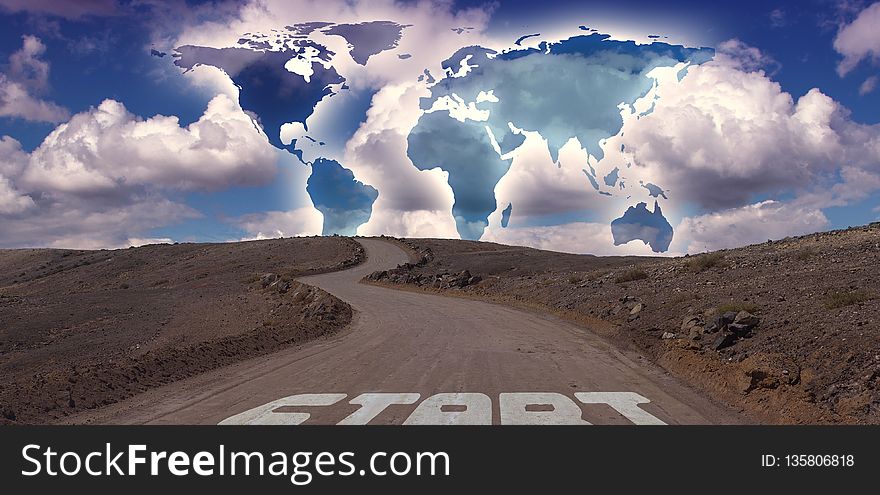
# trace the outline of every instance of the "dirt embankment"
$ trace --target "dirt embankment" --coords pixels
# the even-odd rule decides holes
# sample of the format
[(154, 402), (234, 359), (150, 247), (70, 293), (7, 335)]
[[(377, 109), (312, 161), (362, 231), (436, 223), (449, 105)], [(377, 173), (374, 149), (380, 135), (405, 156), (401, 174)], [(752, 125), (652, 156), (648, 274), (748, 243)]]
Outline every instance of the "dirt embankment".
[(120, 250), (83, 251), (44, 249), (0, 250), (0, 413), (0, 423), (48, 423), (84, 410), (97, 408), (164, 384), (339, 330), (350, 322), (353, 313), (347, 304), (319, 289), (296, 282), (294, 277), (348, 268), (365, 260), (363, 248), (351, 239), (339, 237), (315, 237), (217, 244), (154, 245)]
[(812, 235), (683, 258), (615, 258), (572, 255), (487, 243), (426, 239), (400, 240), (413, 251), (413, 263), (369, 276), (376, 283), (398, 285), (550, 311), (579, 322), (616, 343), (641, 352), (679, 378), (758, 421), (777, 423), (880, 423), (880, 295), (877, 284), (880, 279), (880, 224)]

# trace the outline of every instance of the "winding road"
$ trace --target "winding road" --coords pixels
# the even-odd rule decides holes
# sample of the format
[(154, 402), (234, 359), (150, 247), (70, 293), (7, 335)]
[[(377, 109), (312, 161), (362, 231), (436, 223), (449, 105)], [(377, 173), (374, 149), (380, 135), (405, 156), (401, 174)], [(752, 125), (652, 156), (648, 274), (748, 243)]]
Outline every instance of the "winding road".
[(358, 283), (367, 274), (408, 261), (408, 255), (396, 245), (376, 239), (358, 239), (367, 250), (367, 262), (348, 270), (303, 278), (303, 282), (322, 288), (350, 304), (356, 311), (352, 325), (338, 334), (167, 385), (106, 408), (89, 419), (96, 423), (205, 424), (229, 423), (322, 424), (483, 424), (487, 423), (588, 424), (705, 424), (738, 422), (737, 416), (705, 399), (644, 360), (627, 356), (585, 329), (556, 317), (479, 301), (381, 287)]

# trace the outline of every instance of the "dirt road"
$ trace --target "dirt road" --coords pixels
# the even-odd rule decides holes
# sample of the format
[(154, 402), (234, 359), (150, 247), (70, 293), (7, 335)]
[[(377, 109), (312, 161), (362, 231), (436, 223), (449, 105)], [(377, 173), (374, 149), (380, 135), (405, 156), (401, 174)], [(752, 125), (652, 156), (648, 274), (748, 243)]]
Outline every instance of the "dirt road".
[(339, 334), (162, 387), (73, 420), (79, 422), (189, 424), (243, 423), (398, 424), (403, 423), (491, 423), (693, 424), (738, 422), (738, 416), (707, 401), (638, 357), (627, 356), (585, 330), (554, 317), (483, 302), (396, 290), (358, 283), (363, 275), (407, 261), (407, 254), (397, 246), (375, 239), (361, 239), (369, 258), (364, 264), (349, 270), (304, 278), (303, 282), (318, 286), (349, 303), (357, 312), (352, 326)]

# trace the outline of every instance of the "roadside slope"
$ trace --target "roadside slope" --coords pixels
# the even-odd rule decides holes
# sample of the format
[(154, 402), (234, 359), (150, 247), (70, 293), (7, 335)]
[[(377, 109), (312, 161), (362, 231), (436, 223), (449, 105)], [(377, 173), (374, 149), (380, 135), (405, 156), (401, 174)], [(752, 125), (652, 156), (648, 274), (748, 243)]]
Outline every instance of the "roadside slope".
[(283, 239), (216, 244), (151, 245), (132, 249), (89, 251), (46, 249), (0, 250), (0, 398), (0, 423), (45, 423), (109, 404), (155, 387), (341, 329), (351, 320), (351, 309), (344, 303), (320, 290), (294, 281), (296, 276), (344, 268), (359, 263), (365, 257), (361, 246), (349, 238), (334, 237)]
[[(876, 282), (880, 277), (880, 224), (816, 234), (684, 258), (610, 258), (558, 253), (486, 243), (430, 239), (402, 240), (418, 263), (372, 277), (382, 283), (547, 311), (587, 325), (624, 348), (634, 349), (707, 394), (759, 420), (776, 423), (880, 423), (880, 296)], [(746, 328), (730, 322), (742, 310), (753, 314)]]

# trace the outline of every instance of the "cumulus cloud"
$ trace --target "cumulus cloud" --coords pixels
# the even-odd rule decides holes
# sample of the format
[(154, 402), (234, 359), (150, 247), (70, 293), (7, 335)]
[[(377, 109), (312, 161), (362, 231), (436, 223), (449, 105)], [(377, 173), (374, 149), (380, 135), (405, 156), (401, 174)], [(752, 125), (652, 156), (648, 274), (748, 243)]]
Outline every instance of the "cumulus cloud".
[(15, 117), (30, 121), (55, 123), (63, 121), (69, 117), (68, 111), (55, 103), (41, 99), (38, 95), (45, 92), (48, 88), (49, 64), (39, 58), (45, 53), (46, 47), (39, 39), (33, 36), (25, 35), (23, 39), (23, 47), (9, 56), (9, 69), (7, 74), (0, 73), (0, 117)]
[(273, 211), (250, 215), (239, 218), (236, 222), (248, 235), (240, 240), (252, 240), (298, 236), (320, 235), (322, 231), (323, 215), (313, 207), (303, 207), (288, 211)]
[(4, 225), (0, 233), (0, 247), (6, 248), (23, 247), (45, 247), (91, 249), (127, 247), (131, 245), (132, 234), (147, 232), (153, 229), (185, 220), (199, 218), (200, 214), (188, 206), (154, 194), (142, 194), (113, 199), (87, 200), (66, 195), (42, 193), (33, 208), (17, 215), (0, 215), (0, 224)]
[(210, 101), (206, 110), (199, 120), (182, 128), (177, 117), (158, 115), (144, 120), (128, 112), (122, 103), (107, 99), (97, 107), (76, 115), (68, 122), (57, 127), (31, 155), (31, 164), (23, 175), (22, 182), (33, 188), (43, 188), (77, 194), (91, 194), (128, 186), (146, 185), (187, 190), (216, 190), (232, 185), (254, 185), (267, 182), (275, 173), (275, 151), (267, 145), (265, 137), (237, 104), (224, 95), (219, 95)]
[(690, 253), (730, 248), (814, 232), (827, 228), (830, 223), (821, 210), (770, 200), (684, 219), (678, 226), (676, 231), (681, 240), (676, 245), (686, 244), (681, 250)]
[(839, 31), (834, 41), (834, 48), (844, 58), (839, 62), (837, 70), (842, 77), (853, 70), (861, 61), (868, 59), (876, 63), (880, 57), (880, 13), (880, 1), (862, 10), (852, 22), (843, 26)]
[[(828, 207), (849, 205), (880, 189), (880, 126), (859, 124), (850, 119), (848, 110), (816, 88), (795, 100), (760, 68), (762, 55), (746, 49), (745, 61), (722, 56), (712, 63), (691, 67), (682, 81), (662, 76), (657, 91), (660, 100), (652, 113), (639, 119), (628, 119), (624, 127), (626, 149), (625, 158), (634, 165), (632, 172), (668, 189), (673, 208), (699, 212), (682, 218), (674, 234), (673, 249), (694, 252), (758, 242), (827, 228), (829, 223), (821, 210)], [(785, 197), (786, 201), (772, 200)]]
[(481, 240), (513, 245), (522, 245), (542, 249), (573, 253), (588, 253), (603, 256), (628, 255), (646, 255), (657, 256), (647, 245), (641, 242), (632, 242), (618, 246), (614, 246), (610, 225), (605, 223), (576, 222), (559, 225), (509, 228), (488, 227)]
[(65, 120), (69, 115), (67, 110), (54, 103), (42, 100), (31, 95), (24, 86), (8, 79), (5, 75), (0, 74), (0, 117), (14, 117), (35, 122), (45, 122), (56, 123)]
[(145, 236), (150, 230), (185, 220), (200, 217), (200, 213), (173, 198), (181, 191), (211, 191), (239, 185), (255, 185), (268, 182), (275, 176), (277, 153), (251, 119), (227, 96), (219, 95), (212, 100), (199, 120), (183, 128), (176, 117), (156, 116), (144, 119), (132, 114), (119, 102), (106, 100), (98, 106), (76, 115), (69, 122), (59, 125), (32, 153), (25, 153), (17, 141), (7, 136), (0, 139), (0, 247), (39, 246), (91, 248), (127, 246), (141, 242), (165, 240)]
[(728, 65), (712, 63), (690, 68), (687, 76), (680, 83), (668, 82), (659, 86), (660, 102), (652, 114), (637, 120), (631, 120), (625, 127), (627, 150), (636, 165), (673, 192), (677, 199), (691, 202), (704, 209), (726, 209), (746, 204), (756, 195), (777, 193), (814, 184), (821, 175), (834, 172), (844, 158), (864, 163), (878, 157), (856, 134), (878, 135), (876, 129), (861, 128), (847, 119), (846, 112), (837, 102), (814, 88), (796, 101), (762, 71), (747, 72)]
[(19, 213), (33, 206), (34, 202), (30, 197), (21, 193), (14, 188), (10, 180), (4, 177), (0, 176), (0, 215), (7, 214), (14, 214)]

